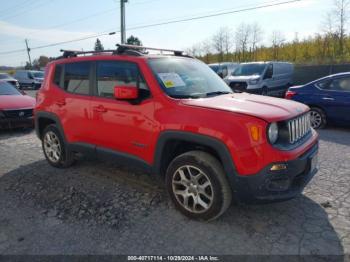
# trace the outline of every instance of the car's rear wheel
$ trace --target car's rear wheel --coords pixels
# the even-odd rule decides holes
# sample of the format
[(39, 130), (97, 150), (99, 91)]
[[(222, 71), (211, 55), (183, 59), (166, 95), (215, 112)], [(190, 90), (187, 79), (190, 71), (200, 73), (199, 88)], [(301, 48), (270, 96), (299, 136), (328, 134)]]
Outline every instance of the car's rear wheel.
[(325, 127), (327, 123), (326, 115), (325, 114), (322, 109), (316, 107), (312, 107), (310, 111), (310, 116), (311, 126), (315, 129), (320, 129)]
[(74, 162), (74, 154), (67, 150), (65, 142), (60, 133), (58, 129), (55, 125), (48, 125), (44, 130), (42, 136), (42, 146), (44, 154), (46, 158), (50, 165), (61, 168), (71, 166)]
[(170, 164), (167, 170), (166, 177), (166, 183), (169, 194), (177, 209), (190, 218), (201, 220), (212, 220), (218, 217), (229, 207), (232, 198), (232, 194), (222, 166), (216, 158), (206, 152), (200, 151), (190, 151), (175, 158)]

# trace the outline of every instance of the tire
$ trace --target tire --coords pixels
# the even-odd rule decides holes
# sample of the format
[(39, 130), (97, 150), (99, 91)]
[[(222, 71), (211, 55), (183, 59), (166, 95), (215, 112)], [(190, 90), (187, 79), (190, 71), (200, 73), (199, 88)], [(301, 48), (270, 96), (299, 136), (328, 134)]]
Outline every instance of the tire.
[[(75, 161), (74, 157), (74, 153), (68, 151), (66, 144), (61, 134), (56, 125), (49, 125), (44, 129), (41, 141), (42, 141), (42, 148), (46, 159), (52, 167), (61, 168), (65, 168), (71, 166)], [(49, 140), (50, 137), (51, 143)]]
[(315, 129), (320, 129), (324, 128), (327, 124), (327, 120), (326, 115), (322, 109), (315, 107), (311, 107), (310, 113), (311, 115), (311, 126)]
[[(232, 193), (222, 166), (216, 158), (206, 152), (200, 151), (190, 151), (175, 158), (168, 167), (166, 174), (166, 184), (167, 190), (176, 208), (183, 214), (192, 219), (208, 221), (216, 219), (225, 212), (230, 205), (232, 200)], [(185, 200), (185, 195), (187, 199), (187, 206)]]
[(266, 96), (268, 96), (268, 91), (267, 87), (263, 87), (261, 91), (261, 95)]

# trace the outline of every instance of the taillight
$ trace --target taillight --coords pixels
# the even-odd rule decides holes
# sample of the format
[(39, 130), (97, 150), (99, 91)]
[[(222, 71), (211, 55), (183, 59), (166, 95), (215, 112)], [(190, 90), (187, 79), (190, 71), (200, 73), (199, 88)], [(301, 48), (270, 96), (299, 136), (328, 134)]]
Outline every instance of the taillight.
[(285, 97), (287, 99), (292, 99), (293, 97), (294, 96), (298, 93), (294, 91), (290, 91), (290, 90), (286, 92)]

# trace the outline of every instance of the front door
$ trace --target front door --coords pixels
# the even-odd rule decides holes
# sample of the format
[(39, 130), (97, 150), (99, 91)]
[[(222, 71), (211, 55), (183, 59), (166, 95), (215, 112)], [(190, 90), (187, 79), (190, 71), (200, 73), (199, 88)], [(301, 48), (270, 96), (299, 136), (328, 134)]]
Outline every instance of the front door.
[[(150, 152), (152, 152), (151, 143), (152, 135), (154, 132), (154, 123), (153, 119), (154, 107), (154, 103), (147, 85), (136, 63), (119, 61), (113, 61), (100, 61), (96, 62), (96, 76), (95, 95), (91, 102), (91, 108), (94, 131), (93, 139), (98, 148), (114, 150), (120, 153), (124, 153), (135, 156), (149, 162), (153, 161)], [(139, 94), (140, 98), (136, 101), (126, 101), (116, 100), (114, 96), (114, 86), (135, 86), (139, 88)]]

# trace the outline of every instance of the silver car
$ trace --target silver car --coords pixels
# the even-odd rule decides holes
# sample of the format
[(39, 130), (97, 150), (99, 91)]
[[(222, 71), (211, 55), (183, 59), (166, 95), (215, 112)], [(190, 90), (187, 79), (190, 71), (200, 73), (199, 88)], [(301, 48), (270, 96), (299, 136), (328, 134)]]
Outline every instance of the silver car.
[(231, 88), (234, 91), (240, 91), (258, 94), (267, 95), (275, 95), (282, 96), (293, 83), (294, 67), (292, 63), (284, 62), (252, 62), (250, 63), (243, 63), (239, 65), (231, 75), (227, 76), (224, 80)]
[(18, 90), (20, 87), (19, 82), (14, 78), (10, 75), (6, 73), (0, 73), (0, 81), (5, 81), (11, 84), (17, 88)]
[(19, 82), (21, 88), (27, 87), (28, 88), (35, 89), (39, 89), (44, 79), (44, 72), (40, 71), (28, 70), (17, 70), (14, 76)]

